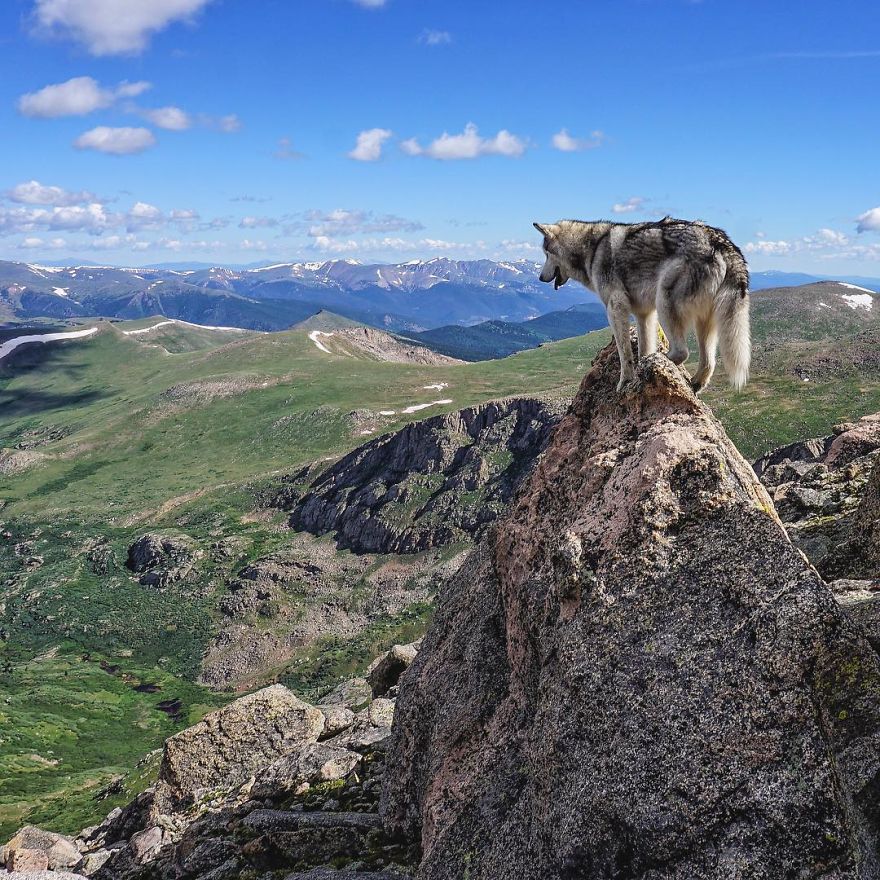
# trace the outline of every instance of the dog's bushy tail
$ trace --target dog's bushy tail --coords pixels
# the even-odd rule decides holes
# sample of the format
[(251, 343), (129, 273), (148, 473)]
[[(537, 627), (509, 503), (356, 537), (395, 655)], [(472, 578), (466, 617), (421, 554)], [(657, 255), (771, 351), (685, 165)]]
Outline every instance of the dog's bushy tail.
[(751, 349), (748, 284), (748, 274), (743, 261), (742, 270), (737, 267), (729, 267), (720, 287), (717, 302), (717, 317), (719, 328), (719, 342), (722, 359), (731, 384), (738, 391), (748, 382), (751, 357)]

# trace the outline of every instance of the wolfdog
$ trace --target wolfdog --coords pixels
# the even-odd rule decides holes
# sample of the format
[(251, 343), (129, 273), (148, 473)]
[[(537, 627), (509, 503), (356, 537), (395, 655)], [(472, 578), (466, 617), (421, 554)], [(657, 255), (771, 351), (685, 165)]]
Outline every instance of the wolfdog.
[(634, 362), (629, 337), (630, 314), (636, 315), (639, 357), (654, 353), (658, 344), (657, 319), (669, 341), (668, 358), (680, 366), (688, 359), (687, 335), (694, 325), (699, 345), (699, 366), (690, 383), (697, 394), (706, 387), (714, 371), (718, 342), (731, 385), (740, 390), (748, 380), (751, 352), (748, 291), (749, 275), (744, 256), (723, 230), (701, 223), (666, 218), (660, 221), (629, 224), (565, 220), (552, 224), (533, 224), (543, 235), (546, 261), (539, 277), (542, 282), (553, 282), (556, 290), (572, 278), (596, 292), (604, 303), (620, 356), (621, 372), (618, 390), (634, 377)]

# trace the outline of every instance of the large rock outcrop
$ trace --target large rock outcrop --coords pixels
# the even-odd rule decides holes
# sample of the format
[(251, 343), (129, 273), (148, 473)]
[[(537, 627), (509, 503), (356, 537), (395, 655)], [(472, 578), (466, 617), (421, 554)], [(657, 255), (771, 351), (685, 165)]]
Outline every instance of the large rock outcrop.
[(856, 422), (836, 425), (832, 435), (794, 443), (771, 452), (756, 461), (754, 468), (769, 492), (791, 539), (809, 558), (823, 576), (830, 580), (845, 578), (880, 579), (880, 534), (874, 531), (880, 507), (880, 442), (880, 414), (866, 416)]
[(681, 374), (662, 354), (644, 359), (632, 386), (616, 394), (617, 358), (608, 348), (598, 359), (525, 488), (443, 591), (421, 651), (401, 682), (388, 762), (398, 771), (384, 780), (383, 815), (391, 827), (420, 835), (424, 853), (419, 880), (481, 880), (771, 878), (875, 878), (880, 876), (880, 659), (844, 615), (818, 574), (788, 539), (766, 493), (708, 409), (693, 395)]
[(306, 474), (296, 475), (276, 503), (291, 510), (291, 526), (319, 535), (335, 531), (339, 545), (360, 552), (411, 553), (451, 543), (474, 540), (501, 512), (545, 445), (551, 431), (566, 408), (564, 401), (512, 397), (417, 422), (363, 445), (317, 476), (301, 491), (296, 484)]

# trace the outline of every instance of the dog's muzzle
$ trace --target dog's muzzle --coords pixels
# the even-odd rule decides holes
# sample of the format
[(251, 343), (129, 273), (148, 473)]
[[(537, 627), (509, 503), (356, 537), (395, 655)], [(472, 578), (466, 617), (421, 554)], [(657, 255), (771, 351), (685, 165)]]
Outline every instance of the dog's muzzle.
[(554, 270), (554, 275), (550, 278), (544, 278), (542, 272), (539, 276), (539, 280), (544, 283), (549, 283), (552, 281), (554, 284), (554, 290), (558, 290), (565, 282), (562, 277), (562, 274), (558, 266)]

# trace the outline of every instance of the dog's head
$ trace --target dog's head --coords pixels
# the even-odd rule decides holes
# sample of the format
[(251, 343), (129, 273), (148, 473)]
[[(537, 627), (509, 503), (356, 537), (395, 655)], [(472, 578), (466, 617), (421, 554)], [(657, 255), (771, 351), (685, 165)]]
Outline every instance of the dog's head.
[(546, 283), (554, 281), (554, 290), (557, 290), (569, 280), (571, 274), (567, 266), (567, 261), (564, 248), (559, 239), (559, 229), (558, 224), (540, 224), (535, 221), (534, 226), (544, 237), (543, 248), (545, 256), (545, 263), (539, 275), (539, 280)]

